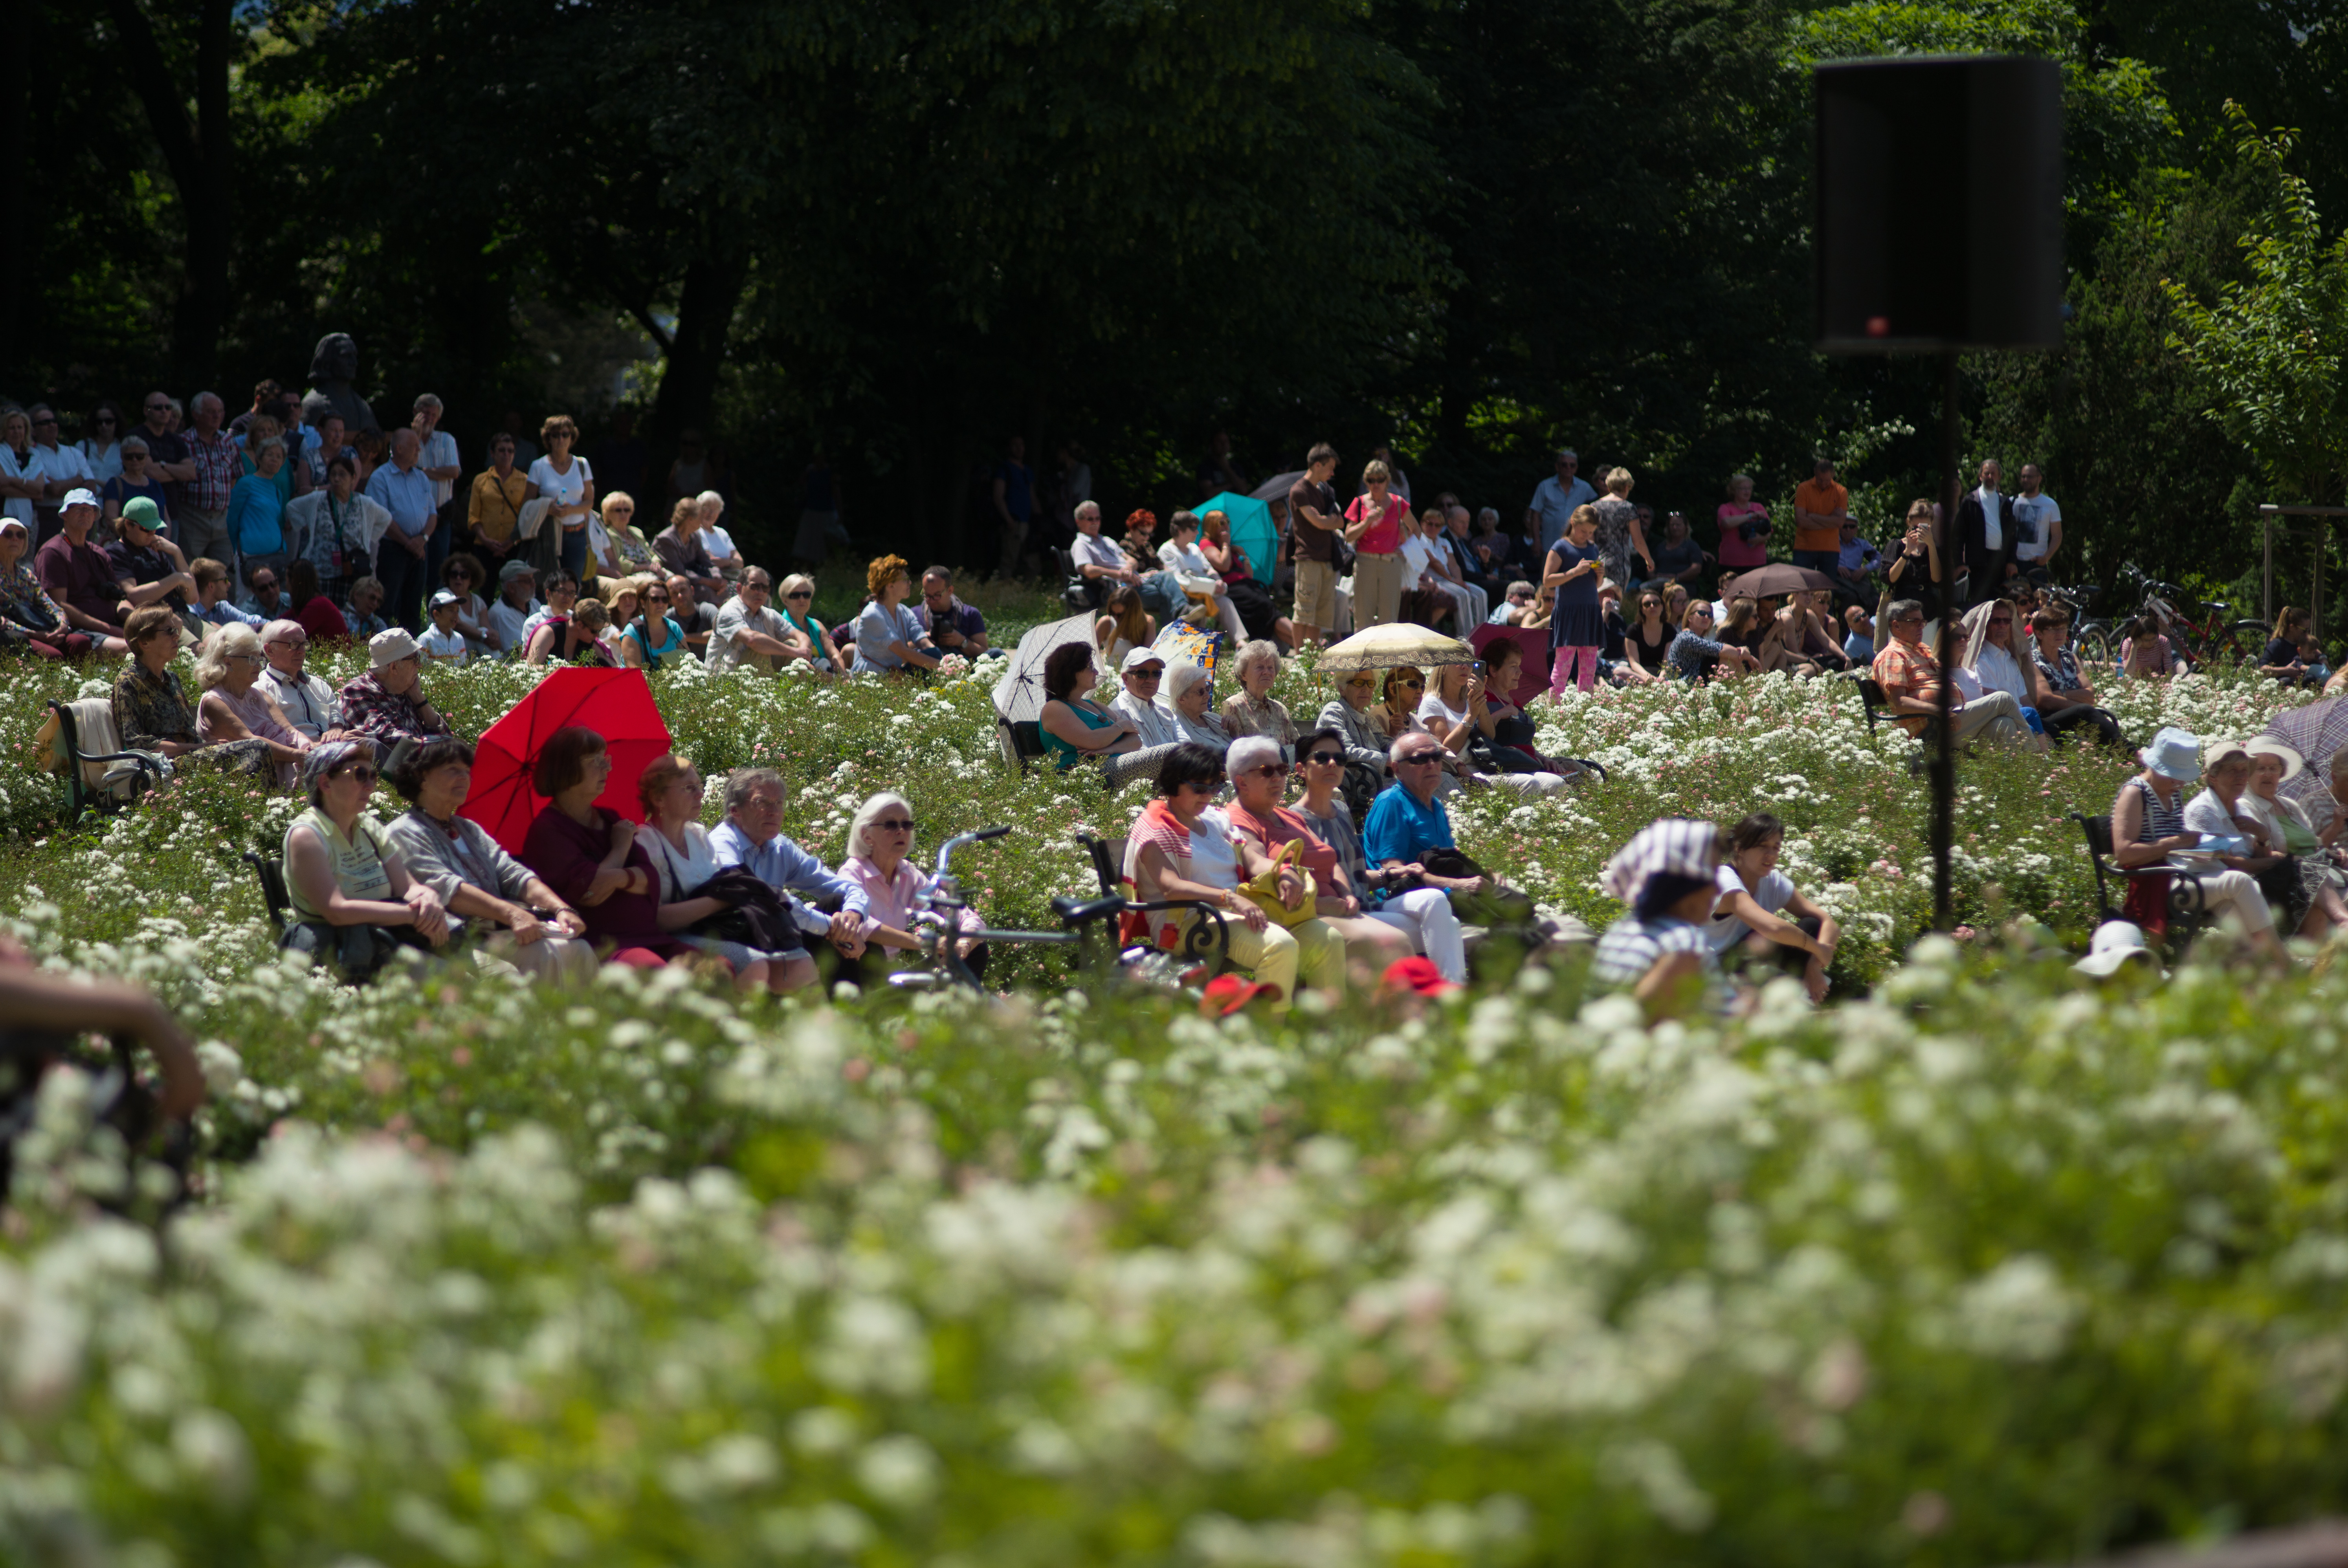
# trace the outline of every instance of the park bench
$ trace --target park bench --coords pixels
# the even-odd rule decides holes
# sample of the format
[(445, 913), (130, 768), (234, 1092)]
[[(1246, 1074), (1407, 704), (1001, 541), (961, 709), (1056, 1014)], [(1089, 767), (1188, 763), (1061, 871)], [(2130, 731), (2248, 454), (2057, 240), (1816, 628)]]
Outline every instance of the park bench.
[(121, 748), (109, 698), (95, 697), (47, 703), (56, 725), (52, 767), (65, 775), (67, 795), (65, 825), (71, 827), (87, 810), (109, 815), (128, 807), (160, 784), (164, 775), (155, 757)]
[(2165, 923), (2158, 928), (2147, 928), (2147, 935), (2164, 940), (2172, 962), (2180, 958), (2208, 917), (2199, 880), (2193, 873), (2165, 865), (2135, 868), (2121, 867), (2115, 857), (2111, 817), (2107, 815), (2091, 816), (2075, 812), (2072, 818), (2081, 825), (2094, 870), (2099, 922), (2129, 918), (2124, 911), (2126, 895), (2115, 902), (2111, 888), (2166, 876), (2169, 881)]

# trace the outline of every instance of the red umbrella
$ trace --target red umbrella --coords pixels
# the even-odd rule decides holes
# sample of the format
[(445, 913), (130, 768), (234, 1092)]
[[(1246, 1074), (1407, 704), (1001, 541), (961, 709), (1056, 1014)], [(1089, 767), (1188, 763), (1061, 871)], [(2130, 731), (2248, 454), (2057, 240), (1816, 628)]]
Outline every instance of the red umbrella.
[(592, 730), (604, 738), (614, 766), (597, 804), (640, 823), (644, 820), (635, 785), (645, 765), (671, 749), (671, 736), (655, 706), (644, 671), (635, 669), (557, 668), (483, 734), (477, 748), (470, 788), (460, 813), (481, 825), (509, 853), (520, 854), (532, 821), (548, 802), (532, 788), (531, 775), (541, 750), (559, 730), (574, 725)]

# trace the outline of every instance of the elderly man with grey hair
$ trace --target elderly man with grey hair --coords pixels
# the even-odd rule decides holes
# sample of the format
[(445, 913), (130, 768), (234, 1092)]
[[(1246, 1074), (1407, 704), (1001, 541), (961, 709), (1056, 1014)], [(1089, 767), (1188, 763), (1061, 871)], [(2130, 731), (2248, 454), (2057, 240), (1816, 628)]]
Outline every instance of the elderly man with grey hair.
[(418, 395), (413, 406), (411, 427), (419, 439), (417, 466), (431, 483), (438, 522), (428, 539), (425, 566), (426, 588), (438, 587), (455, 534), (465, 520), (465, 501), (458, 498), (458, 483), (461, 477), (461, 460), (454, 436), (438, 427), (443, 415), (442, 400), (429, 392)]
[(237, 558), (227, 521), (233, 488), (242, 473), (242, 454), (222, 429), (225, 406), (217, 394), (202, 392), (190, 405), (190, 428), (179, 437), (184, 460), (170, 466), (170, 477), (182, 480), (172, 498), (172, 516), (180, 534), (176, 542), (189, 560), (207, 556), (234, 566)]
[(785, 789), (781, 775), (771, 769), (743, 769), (727, 775), (726, 789), (726, 820), (708, 835), (718, 868), (741, 866), (774, 888), (811, 901), (836, 897), (842, 907), (827, 919), (811, 908), (801, 918), (802, 926), (828, 937), (844, 958), (859, 958), (866, 946), (865, 923), (870, 897), (859, 881), (826, 867), (822, 862), (780, 833)]
[(419, 464), (423, 440), (417, 428), (404, 427), (390, 434), (390, 459), (369, 475), (365, 494), (390, 513), (392, 521), (376, 548), (376, 576), (384, 587), (386, 614), (413, 633), (422, 626), (422, 600), (429, 582), (427, 568), (433, 537), (440, 530), (435, 485)]

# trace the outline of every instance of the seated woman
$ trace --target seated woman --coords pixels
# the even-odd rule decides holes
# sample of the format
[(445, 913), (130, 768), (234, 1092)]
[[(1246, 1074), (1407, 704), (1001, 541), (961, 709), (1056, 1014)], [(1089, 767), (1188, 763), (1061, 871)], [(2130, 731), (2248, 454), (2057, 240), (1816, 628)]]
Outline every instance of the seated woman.
[[(2145, 770), (2123, 784), (2110, 814), (2115, 862), (2123, 869), (2146, 868), (2167, 864), (2172, 855), (2195, 852), (2206, 835), (2186, 824), (2180, 784), (2199, 775), (2202, 743), (2188, 731), (2165, 726), (2138, 754)], [(2213, 917), (2230, 912), (2247, 931), (2253, 948), (2271, 961), (2283, 959), (2271, 909), (2252, 877), (2238, 865), (2196, 876), (2204, 908)], [(2152, 935), (2167, 931), (2171, 876), (2130, 877), (2124, 917)], [(2223, 837), (2240, 837), (2221, 798), (2201, 810), (2205, 822), (2215, 818)], [(2237, 799), (2249, 776), (2248, 754), (2237, 746), (2229, 753), (2234, 763), (2228, 774)]]
[(42, 585), (28, 560), (33, 548), (29, 528), (23, 520), (13, 517), (0, 517), (0, 646), (13, 645), (28, 650), (34, 656), (49, 660), (77, 659), (100, 647), (109, 654), (124, 653), (129, 645), (120, 638), (75, 630)]
[(332, 961), (348, 981), (370, 978), (400, 945), (428, 950), (445, 948), (451, 934), (447, 910), (431, 888), (410, 875), (402, 856), (368, 808), (377, 775), (372, 748), (364, 741), (331, 741), (315, 746), (304, 756), (303, 771), (311, 805), (286, 828), (283, 843), (286, 887), (294, 916), (283, 939), (285, 947)]
[(1700, 924), (1709, 917), (1719, 894), (1718, 872), (1726, 838), (1712, 823), (1666, 818), (1643, 828), (1611, 859), (1601, 879), (1602, 890), (1631, 907), (1599, 940), (1591, 974), (1601, 986), (1629, 990), (1651, 1022), (1707, 1009), (1719, 1004), (1717, 956)]
[(1977, 604), (1966, 612), (1961, 622), (1962, 650), (1954, 682), (1969, 703), (1993, 691), (2013, 696), (2031, 733), (2030, 749), (2042, 752), (2048, 748), (2044, 713), (2046, 707), (2035, 661), (2023, 653), (2016, 628), (2018, 614), (2013, 602), (2000, 600)]
[[(922, 948), (918, 927), (939, 919), (922, 907), (920, 899), (934, 888), (936, 878), (922, 870), (915, 856), (915, 823), (909, 802), (896, 792), (881, 792), (865, 800), (850, 824), (846, 839), (848, 856), (838, 870), (864, 889), (870, 900), (863, 928), (868, 942), (860, 967), (866, 984), (880, 980)], [(961, 960), (983, 980), (990, 954), (983, 941), (960, 941)], [(957, 929), (977, 931), (985, 924), (974, 909), (963, 908), (957, 917)]]
[[(1498, 755), (1498, 723), (1479, 666), (1471, 663), (1437, 666), (1434, 685), (1423, 697), (1416, 713), (1419, 725), (1434, 735), (1460, 764), (1472, 769), (1484, 765), (1476, 753), (1476, 743), (1482, 741), (1484, 755), (1498, 764), (1492, 773), (1476, 774), (1488, 782), (1501, 784), (1526, 796), (1547, 795), (1565, 786), (1563, 775), (1540, 768), (1509, 769)], [(1515, 650), (1515, 643), (1495, 644)]]
[(1523, 650), (1515, 641), (1500, 641), (1487, 646), (1485, 702), (1493, 719), (1492, 740), (1493, 759), (1502, 773), (1549, 773), (1568, 783), (1583, 775), (1581, 764), (1568, 759), (1546, 757), (1538, 752), (1535, 724), (1506, 694), (1519, 687), (1523, 679)]
[(124, 630), (132, 658), (112, 691), (112, 713), (125, 749), (156, 753), (169, 759), (231, 769), (264, 782), (275, 783), (280, 754), (270, 741), (256, 736), (207, 743), (198, 730), (198, 718), (170, 664), (179, 652), (181, 624), (176, 613), (162, 604), (134, 610)]
[(1411, 934), (1399, 924), (1375, 920), (1354, 888), (1337, 851), (1282, 802), (1292, 770), (1276, 741), (1251, 736), (1234, 742), (1227, 756), (1236, 800), (1223, 811), (1234, 837), (1270, 860), (1292, 841), (1299, 845), (1300, 866), (1313, 877), (1318, 917), (1344, 938), (1355, 981), (1371, 985), (1390, 962), (1413, 954)]
[(809, 576), (795, 573), (782, 580), (778, 600), (778, 612), (789, 631), (785, 640), (796, 650), (787, 657), (804, 661), (821, 674), (835, 676), (843, 674), (848, 665), (826, 626), (810, 611), (816, 586)]
[(1643, 685), (1667, 680), (1671, 675), (1668, 654), (1674, 634), (1665, 620), (1663, 590), (1652, 587), (1640, 591), (1637, 602), (1638, 621), (1629, 629), (1624, 643), (1624, 657), (1620, 668), (1625, 685)]
[(458, 597), (458, 606), (456, 630), (465, 639), (471, 658), (484, 658), (495, 651), (491, 646), (488, 603), (479, 590), (487, 581), (486, 569), (476, 557), (461, 551), (449, 557), (442, 568), (442, 587)]
[(912, 589), (909, 568), (902, 557), (890, 555), (875, 559), (868, 567), (868, 600), (856, 622), (854, 659), (849, 672), (858, 675), (892, 673), (911, 669), (935, 670), (942, 658), (930, 638), (926, 618), (905, 603)]
[(2183, 819), (2186, 829), (2202, 835), (2200, 847), (2206, 851), (2230, 838), (2235, 845), (2217, 854), (2220, 864), (2250, 875), (2284, 930), (2293, 929), (2307, 911), (2296, 869), (2280, 837), (2250, 806), (2249, 784), (2254, 771), (2248, 743), (2230, 740), (2209, 740), (2203, 744), (2203, 791), (2186, 804)]
[(257, 632), (240, 621), (215, 628), (196, 664), (195, 676), (200, 692), (196, 727), (199, 739), (207, 745), (259, 739), (269, 746), (280, 787), (291, 788), (299, 774), (301, 759), (313, 743), (294, 727), (261, 677), (268, 663)]
[(603, 576), (597, 579), (596, 590), (608, 610), (608, 624), (616, 630), (614, 636), (633, 623), (638, 612), (642, 582), (633, 576)]
[(613, 961), (638, 967), (660, 967), (694, 950), (660, 924), (658, 883), (649, 852), (637, 839), (638, 825), (596, 802), (609, 779), (613, 765), (602, 736), (591, 730), (569, 725), (549, 738), (533, 766), (533, 790), (551, 802), (532, 822), (520, 858), (570, 906), (580, 911), (589, 938)]
[(2188, 666), (2164, 634), (2160, 634), (2147, 618), (2132, 618), (2122, 625), (2119, 661), (2121, 674), (2131, 679), (2155, 679), (2187, 673)]
[(1341, 735), (1348, 757), (1344, 789), (1349, 806), (1359, 814), (1366, 814), (1371, 801), (1388, 781), (1391, 737), (1383, 727), (1381, 709), (1371, 702), (1379, 683), (1376, 671), (1362, 670), (1343, 674), (1338, 685), (1338, 697), (1324, 704), (1316, 718), (1317, 725)]
[(1213, 573), (1220, 578), (1250, 637), (1294, 647), (1294, 629), (1287, 618), (1280, 615), (1268, 586), (1256, 579), (1252, 563), (1244, 548), (1231, 539), (1228, 514), (1218, 508), (1203, 515), (1199, 548)]
[(388, 776), (395, 789), (411, 806), (384, 831), (413, 878), (436, 895), (451, 918), (453, 939), (491, 929), (483, 949), (532, 979), (549, 979), (562, 989), (582, 988), (592, 981), (597, 963), (583, 919), (536, 875), (508, 853), (477, 823), (458, 814), (470, 787), (473, 748), (451, 736), (397, 747)]
[(1215, 573), (1203, 552), (1198, 548), (1198, 519), (1188, 511), (1177, 511), (1170, 523), (1169, 538), (1159, 546), (1156, 554), (1163, 569), (1173, 573), (1187, 596), (1210, 603), (1222, 629), (1236, 642), (1246, 641), (1249, 634), (1220, 577)]
[[(527, 663), (537, 665), (550, 662), (580, 663), (592, 667), (618, 667), (619, 661), (601, 635), (611, 624), (610, 611), (599, 597), (580, 597), (566, 614), (551, 614), (541, 622), (530, 637), (526, 656)], [(558, 590), (550, 587), (551, 602)]]
[(2322, 676), (2312, 674), (2300, 646), (2310, 639), (2311, 617), (2306, 610), (2287, 606), (2280, 613), (2272, 635), (2260, 660), (2259, 672), (2290, 685), (2321, 683)]
[(1182, 739), (1220, 749), (1229, 746), (1231, 737), (1212, 710), (1212, 679), (1205, 669), (1183, 658), (1170, 661), (1163, 684), (1154, 704), (1170, 722)]
[(1814, 1004), (1823, 1004), (1828, 990), (1828, 972), (1839, 940), (1839, 927), (1833, 917), (1807, 898), (1776, 867), (1783, 844), (1785, 825), (1774, 814), (1751, 813), (1728, 831), (1727, 859), (1718, 877), (1718, 896), (1705, 929), (1715, 952), (1725, 958), (1743, 944), (1750, 953), (1799, 977)]
[(1334, 729), (1321, 728), (1303, 735), (1296, 746), (1304, 789), (1292, 812), (1332, 852), (1343, 875), (1344, 887), (1358, 900), (1367, 916), (1407, 937), (1413, 950), (1431, 958), (1447, 979), (1464, 984), (1467, 974), (1463, 931), (1445, 888), (1417, 884), (1425, 866), (1413, 863), (1391, 869), (1368, 864), (1355, 820), (1340, 790), (1349, 760), (1344, 737)]
[(1783, 636), (1797, 657), (1823, 672), (1843, 672), (1851, 669), (1851, 661), (1836, 634), (1829, 618), (1833, 613), (1833, 594), (1829, 589), (1789, 595), (1787, 609), (1780, 617), (1789, 613), (1797, 616), (1799, 624)]
[(1713, 614), (1710, 603), (1695, 600), (1687, 604), (1681, 618), (1681, 628), (1670, 647), (1669, 659), (1674, 676), (1696, 683), (1705, 682), (1724, 667), (1730, 672), (1750, 672), (1757, 668), (1757, 661), (1748, 651), (1712, 638)]
[(2253, 764), (2249, 789), (2238, 804), (2264, 829), (2265, 842), (2288, 855), (2298, 886), (2285, 898), (2296, 932), (2303, 937), (2321, 938), (2333, 929), (2348, 927), (2348, 904), (2343, 904), (2340, 877), (2305, 810), (2297, 800), (2280, 794), (2280, 785), (2303, 770), (2305, 758), (2293, 747), (2271, 738), (2259, 737), (2245, 746)]
[(623, 490), (604, 491), (589, 526), (589, 555), (598, 578), (625, 578), (656, 573), (660, 565), (651, 545), (633, 525), (636, 505), (632, 496)]
[(306, 559), (295, 559), (285, 569), (285, 604), (293, 618), (314, 641), (346, 641), (350, 635), (349, 620), (323, 590), (316, 564)]
[(1114, 788), (1136, 777), (1155, 776), (1171, 746), (1142, 747), (1135, 721), (1096, 702), (1090, 694), (1098, 680), (1092, 651), (1085, 643), (1067, 643), (1053, 650), (1045, 661), (1042, 682), (1045, 699), (1039, 715), (1038, 727), (1044, 752), (1065, 773), (1083, 761), (1097, 759), (1107, 784)]
[(1234, 738), (1249, 735), (1267, 735), (1285, 748), (1293, 744), (1299, 730), (1285, 706), (1269, 694), (1279, 675), (1281, 657), (1277, 644), (1258, 639), (1243, 645), (1233, 658), (1233, 670), (1241, 689), (1224, 701), (1220, 710), (1224, 729)]
[(1102, 615), (1096, 620), (1094, 630), (1097, 671), (1105, 675), (1117, 672), (1126, 655), (1137, 647), (1153, 647), (1158, 624), (1144, 608), (1139, 592), (1132, 584), (1120, 584), (1111, 589)]
[(619, 651), (623, 666), (658, 671), (671, 657), (692, 657), (681, 625), (668, 614), (673, 597), (665, 581), (657, 576), (644, 575), (633, 579), (636, 589), (637, 614), (621, 636)]
[(727, 910), (726, 901), (693, 893), (718, 874), (719, 866), (707, 832), (700, 821), (705, 786), (696, 770), (672, 753), (665, 753), (646, 765), (638, 781), (639, 800), (647, 815), (638, 841), (649, 849), (658, 880), (657, 925), (687, 947), (719, 957), (732, 968), (738, 991), (787, 993), (815, 982), (816, 968), (802, 941), (794, 947), (754, 947), (741, 941), (692, 932), (685, 928)]
[[(1270, 920), (1262, 908), (1237, 890), (1240, 883), (1272, 871), (1271, 859), (1232, 835), (1228, 818), (1210, 804), (1225, 781), (1222, 756), (1215, 748), (1186, 742), (1174, 747), (1159, 773), (1157, 797), (1145, 807), (1128, 839), (1123, 873), (1141, 901), (1177, 899), (1204, 901), (1222, 911), (1232, 962), (1251, 971), (1258, 982), (1280, 988), (1272, 1009), (1282, 1012), (1292, 1004), (1300, 977), (1333, 999), (1343, 999), (1346, 981), (1344, 938), (1315, 916), (1287, 928)], [(1161, 946), (1197, 916), (1186, 911), (1153, 913)], [(1275, 879), (1282, 904), (1300, 908), (1304, 896), (1303, 878), (1284, 870)]]

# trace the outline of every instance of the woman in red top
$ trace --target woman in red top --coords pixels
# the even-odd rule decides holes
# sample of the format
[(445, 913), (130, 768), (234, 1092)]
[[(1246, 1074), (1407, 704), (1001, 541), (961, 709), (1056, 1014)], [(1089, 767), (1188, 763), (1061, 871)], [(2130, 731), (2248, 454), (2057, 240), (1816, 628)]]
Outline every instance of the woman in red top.
[(610, 960), (651, 968), (693, 950), (659, 925), (660, 889), (646, 849), (635, 841), (638, 825), (595, 803), (609, 779), (613, 765), (603, 738), (592, 730), (572, 725), (557, 732), (545, 744), (533, 766), (533, 788), (551, 802), (531, 824), (520, 859), (582, 917), (589, 940), (614, 946)]
[(1753, 500), (1754, 480), (1740, 473), (1729, 480), (1729, 501), (1715, 511), (1719, 532), (1717, 561), (1725, 575), (1766, 564), (1771, 525), (1767, 508)]
[(1395, 959), (1411, 956), (1415, 950), (1407, 933), (1365, 915), (1334, 848), (1313, 833), (1300, 815), (1281, 804), (1291, 771), (1278, 742), (1254, 735), (1233, 743), (1226, 761), (1236, 798), (1224, 811), (1233, 834), (1269, 857), (1292, 839), (1301, 843), (1303, 866), (1313, 876), (1320, 919), (1344, 938), (1349, 967), (1368, 966), (1369, 979), (1356, 975), (1357, 983), (1370, 984)]
[(1355, 498), (1345, 511), (1344, 538), (1356, 551), (1351, 601), (1354, 630), (1398, 621), (1406, 569), (1400, 551), (1404, 523), (1409, 515), (1408, 504), (1391, 492), (1391, 473), (1385, 462), (1372, 459), (1364, 469), (1365, 494)]
[(289, 562), (284, 574), (293, 619), (303, 627), (313, 642), (347, 641), (351, 634), (347, 620), (322, 590), (316, 566), (309, 559), (298, 559)]

